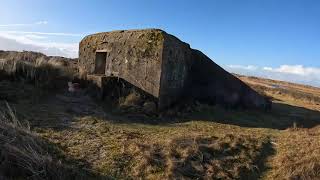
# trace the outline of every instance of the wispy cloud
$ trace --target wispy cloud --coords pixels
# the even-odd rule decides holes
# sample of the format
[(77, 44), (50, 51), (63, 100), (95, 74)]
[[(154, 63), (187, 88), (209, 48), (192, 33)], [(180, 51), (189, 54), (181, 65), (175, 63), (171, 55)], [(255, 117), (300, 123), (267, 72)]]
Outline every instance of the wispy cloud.
[(48, 24), (48, 21), (39, 21), (34, 24), (40, 25), (44, 25)]
[[(73, 57), (73, 58), (78, 56), (78, 42), (74, 43), (66, 43), (62, 42), (50, 41), (50, 38), (47, 36), (75, 36), (75, 34), (69, 33), (57, 33), (35, 32), (29, 32), (11, 31), (13, 32), (7, 31), (0, 31), (0, 37), (2, 37), (0, 40), (1, 49), (8, 50), (19, 50), (17, 51), (26, 50), (38, 51), (48, 55), (63, 56), (69, 57)], [(10, 44), (10, 48), (9, 45), (7, 45)]]
[(305, 67), (302, 65), (283, 65), (278, 68), (266, 67), (263, 68), (263, 70), (264, 70), (272, 72), (277, 72), (282, 73), (293, 74), (303, 76), (319, 76), (320, 74), (320, 68), (310, 67)]
[[(9, 50), (19, 50), (17, 51), (25, 50), (38, 51), (44, 53), (48, 55), (53, 55), (71, 57), (78, 57), (78, 42), (85, 34), (74, 33), (58, 32), (49, 32), (35, 31), (11, 30), (13, 29), (22, 28), (43, 26), (48, 24), (48, 21), (44, 20), (43, 21), (39, 21), (31, 23), (2, 24), (0, 24), (0, 49)], [(76, 41), (75, 43), (66, 43), (65, 40), (69, 40)], [(60, 35), (64, 38), (59, 38)]]
[(251, 70), (256, 70), (258, 67), (257, 66), (249, 65), (246, 66), (242, 65), (229, 65), (227, 66), (234, 69), (238, 69)]
[(260, 67), (251, 65), (247, 66), (239, 65), (226, 65), (225, 68), (226, 69), (230, 72), (246, 75), (253, 76), (263, 77), (273, 79), (282, 80), (286, 81), (299, 83), (316, 86), (320, 87), (320, 68), (316, 67), (306, 67), (302, 65), (282, 65), (278, 67)]
[(35, 39), (47, 39), (47, 37), (46, 36), (42, 36), (31, 34), (25, 35), (26, 38)]
[(23, 23), (9, 24), (0, 24), (0, 27), (14, 27), (29, 26), (40, 25), (44, 25), (48, 24), (48, 21), (36, 21), (38, 22), (28, 23)]
[(53, 32), (39, 32), (23, 31), (0, 31), (0, 33), (14, 34), (26, 35), (27, 34), (40, 35), (57, 36), (64, 36), (81, 37), (85, 35), (83, 34), (73, 33), (69, 33)]

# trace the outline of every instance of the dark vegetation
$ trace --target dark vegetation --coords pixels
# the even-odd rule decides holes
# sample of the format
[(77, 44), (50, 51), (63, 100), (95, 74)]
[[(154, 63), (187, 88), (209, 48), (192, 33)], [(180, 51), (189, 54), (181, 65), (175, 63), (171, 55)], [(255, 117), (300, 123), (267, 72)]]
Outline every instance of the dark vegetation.
[(139, 115), (151, 116), (155, 116), (157, 113), (157, 102), (155, 98), (151, 95), (146, 93), (142, 90), (136, 87), (124, 80), (120, 78), (114, 77), (109, 77), (105, 83), (106, 85), (103, 91), (104, 92), (100, 92), (99, 88), (95, 85), (88, 81), (83, 83), (86, 88), (86, 93), (93, 97), (98, 99), (103, 100), (105, 106), (107, 106), (111, 109), (114, 109), (114, 113), (122, 113)]

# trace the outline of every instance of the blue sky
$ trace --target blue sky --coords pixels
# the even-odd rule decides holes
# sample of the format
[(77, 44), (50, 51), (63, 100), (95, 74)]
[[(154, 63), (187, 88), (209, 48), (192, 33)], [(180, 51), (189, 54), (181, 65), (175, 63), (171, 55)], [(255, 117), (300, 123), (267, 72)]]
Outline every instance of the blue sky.
[[(19, 50), (27, 49), (36, 50), (52, 55), (77, 56), (77, 44), (84, 35), (96, 32), (123, 29), (160, 28), (188, 43), (194, 48), (201, 50), (216, 62), (230, 71), (244, 74), (255, 75), (292, 81), (315, 85), (320, 85), (320, 1), (302, 0), (204, 0), (200, 1), (172, 0), (164, 0), (160, 1), (152, 0), (92, 0), (88, 1), (78, 0), (2, 0), (0, 10), (0, 48), (6, 49)], [(16, 41), (9, 43), (10, 39)]]

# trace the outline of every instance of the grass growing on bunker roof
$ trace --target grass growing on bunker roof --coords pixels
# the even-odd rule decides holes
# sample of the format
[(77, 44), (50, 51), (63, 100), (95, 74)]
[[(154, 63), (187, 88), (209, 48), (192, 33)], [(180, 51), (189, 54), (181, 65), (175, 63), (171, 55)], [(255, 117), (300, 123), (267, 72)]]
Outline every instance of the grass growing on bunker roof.
[(159, 48), (161, 41), (162, 43), (164, 39), (163, 34), (163, 32), (156, 31), (152, 31), (150, 32), (141, 34), (138, 36), (137, 47), (142, 49), (139, 51), (142, 51), (140, 55), (139, 56), (144, 58), (146, 57), (155, 56), (155, 54)]

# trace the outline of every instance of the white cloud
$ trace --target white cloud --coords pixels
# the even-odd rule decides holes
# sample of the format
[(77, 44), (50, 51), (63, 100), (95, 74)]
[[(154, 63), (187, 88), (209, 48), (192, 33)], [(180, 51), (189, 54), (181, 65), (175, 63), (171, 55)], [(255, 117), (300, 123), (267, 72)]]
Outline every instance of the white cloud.
[(14, 34), (24, 35), (27, 34), (42, 35), (57, 36), (67, 36), (76, 37), (80, 37), (84, 36), (84, 34), (70, 33), (64, 33), (48, 32), (38, 32), (22, 31), (0, 31), (0, 33)]
[(27, 38), (34, 39), (47, 39), (47, 37), (43, 36), (36, 35), (30, 34), (24, 36)]
[(48, 24), (48, 21), (39, 21), (34, 24), (40, 25), (44, 25)]
[(228, 65), (224, 68), (230, 72), (246, 75), (262, 77), (267, 78), (292, 82), (305, 84), (309, 85), (318, 86), (320, 87), (320, 68), (316, 67), (306, 67), (302, 65), (282, 65), (278, 67), (262, 67), (252, 66), (232, 65)]
[[(47, 36), (43, 36), (48, 33), (41, 33), (44, 35), (40, 36), (36, 34), (28, 33), (12, 33), (4, 31), (0, 31), (0, 49), (5, 50), (13, 50), (20, 51), (24, 50), (35, 51), (41, 52), (48, 55), (59, 56), (71, 57), (73, 58), (78, 56), (78, 43), (66, 43), (52, 42), (47, 40)], [(66, 35), (68, 33), (54, 33), (57, 34), (62, 34)], [(48, 41), (43, 42), (44, 39)]]
[(309, 67), (305, 67), (302, 65), (283, 65), (278, 68), (265, 68), (265, 70), (276, 72), (284, 73), (293, 74), (304, 76), (319, 75), (320, 75), (320, 68)]
[(251, 70), (255, 70), (259, 67), (256, 66), (250, 65), (245, 66), (241, 65), (228, 65), (228, 67), (236, 69), (240, 69)]
[(0, 27), (14, 27), (29, 26), (40, 25), (44, 25), (48, 24), (48, 21), (37, 21), (39, 22), (27, 23), (23, 23), (9, 24), (0, 24)]
[[(25, 50), (36, 51), (41, 52), (48, 55), (62, 56), (69, 57), (73, 57), (73, 58), (78, 56), (78, 42), (74, 43), (57, 42), (56, 40), (62, 38), (57, 38), (58, 36), (62, 36), (66, 39), (72, 37), (80, 40), (85, 34), (68, 33), (60, 32), (50, 32), (28, 31), (18, 31), (0, 30), (0, 49), (7, 50), (15, 50), (20, 51)], [(39, 21), (31, 23), (17, 24), (0, 24), (0, 28), (13, 28), (29, 26), (40, 26), (47, 25), (49, 21), (42, 20), (44, 21)]]
[(272, 67), (263, 67), (263, 70), (270, 71), (274, 70), (273, 69)]

